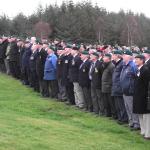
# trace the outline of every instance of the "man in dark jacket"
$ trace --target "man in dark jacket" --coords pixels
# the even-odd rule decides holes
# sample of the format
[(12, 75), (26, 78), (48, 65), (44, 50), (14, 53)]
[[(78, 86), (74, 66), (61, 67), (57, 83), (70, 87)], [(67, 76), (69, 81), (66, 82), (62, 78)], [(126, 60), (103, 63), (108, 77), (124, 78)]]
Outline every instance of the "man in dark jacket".
[(83, 61), (81, 65), (80, 64), (79, 73), (79, 84), (81, 87), (83, 92), (84, 98), (84, 102), (85, 110), (92, 112), (93, 110), (91, 95), (90, 86), (89, 71), (91, 63), (91, 61), (89, 59), (89, 55), (88, 51), (84, 51), (80, 54), (82, 55), (80, 56), (82, 61)]
[(8, 45), (8, 41), (7, 38), (3, 37), (4, 38), (0, 39), (0, 71), (4, 73), (6, 72), (5, 62), (4, 62), (6, 57), (5, 53), (6, 55), (6, 50)]
[(64, 49), (63, 48), (59, 46), (57, 50), (58, 59), (57, 60), (57, 69), (56, 73), (57, 77), (58, 85), (59, 88), (58, 99), (63, 102), (67, 100), (66, 89), (63, 83), (63, 78), (62, 74), (63, 76), (64, 58), (65, 58), (64, 53)]
[(73, 55), (72, 57), (71, 53), (71, 49), (72, 50), (70, 45), (67, 45), (64, 51), (63, 67), (62, 74), (62, 83), (65, 87), (66, 88), (67, 100), (66, 104), (70, 105), (74, 105), (75, 104), (75, 100), (73, 88), (73, 84), (69, 79), (69, 67), (71, 64)]
[(96, 114), (104, 115), (104, 106), (102, 98), (101, 87), (101, 81), (103, 69), (103, 65), (102, 61), (99, 61), (99, 54), (96, 52), (95, 52), (91, 54), (90, 58), (92, 61), (90, 68), (89, 75), (89, 77), (91, 81), (91, 94), (93, 106), (93, 112)]
[(79, 55), (79, 49), (77, 47), (73, 47), (72, 51), (71, 52), (71, 53), (73, 57), (71, 63), (69, 67), (69, 79), (72, 83), (73, 81), (74, 88), (75, 102), (77, 107), (82, 108), (80, 109), (84, 108), (84, 98), (82, 89), (79, 84), (78, 80), (79, 74), (79, 68), (82, 62), (82, 61)]
[(116, 112), (117, 110), (118, 123), (121, 124), (125, 123), (129, 120), (128, 119), (126, 111), (124, 102), (123, 98), (123, 94), (120, 83), (120, 76), (123, 66), (122, 51), (118, 50), (114, 50), (116, 51), (113, 51), (113, 56), (112, 58), (115, 63), (115, 66), (114, 71), (112, 77), (112, 90), (111, 95), (113, 96), (115, 104)]
[(146, 58), (142, 55), (137, 55), (135, 58), (135, 62), (138, 68), (137, 75), (135, 82), (135, 89), (133, 99), (133, 112), (136, 114), (138, 114), (140, 123), (141, 131), (141, 135), (145, 137), (145, 138), (150, 140), (150, 111), (147, 110), (148, 100), (147, 102), (148, 94), (148, 88), (150, 76), (150, 71), (146, 65), (144, 65), (145, 59)]
[(103, 58), (104, 64), (104, 71), (103, 71), (101, 83), (102, 83), (102, 88), (103, 98), (105, 110), (105, 115), (108, 117), (114, 117), (112, 118), (116, 119), (116, 112), (114, 102), (111, 96), (112, 80), (112, 76), (114, 68), (114, 66), (111, 61), (111, 54), (105, 54)]
[(21, 71), (23, 82), (23, 84), (28, 85), (29, 85), (30, 79), (30, 69), (29, 62), (32, 51), (31, 50), (30, 42), (26, 41), (25, 44), (24, 52), (22, 56), (21, 65)]
[(45, 48), (46, 44), (48, 48), (48, 45), (45, 43), (43, 48), (43, 44), (39, 42), (38, 45), (37, 55), (36, 62), (36, 72), (39, 84), (39, 87), (41, 95), (45, 97), (44, 90), (44, 79), (43, 81), (44, 73), (44, 67), (47, 55), (47, 53), (45, 49), (46, 47)]
[(30, 86), (34, 88), (35, 91), (39, 92), (39, 85), (38, 78), (36, 72), (36, 62), (38, 50), (38, 46), (39, 45), (36, 44), (32, 45), (31, 51), (32, 49), (32, 51), (29, 62), (30, 70)]
[(125, 50), (123, 54), (123, 60), (124, 62), (122, 71), (120, 77), (120, 81), (123, 93), (123, 96), (126, 109), (128, 117), (129, 123), (129, 127), (133, 130), (138, 130), (140, 126), (139, 127), (139, 122), (138, 115), (133, 113), (133, 97), (135, 85), (135, 80), (136, 76), (137, 68), (134, 62), (133, 61), (132, 52), (129, 50)]
[(9, 57), (9, 62), (10, 72), (12, 76), (19, 79), (20, 75), (19, 72), (20, 74), (19, 65), (19, 47), (18, 49), (16, 38), (11, 38), (10, 46)]

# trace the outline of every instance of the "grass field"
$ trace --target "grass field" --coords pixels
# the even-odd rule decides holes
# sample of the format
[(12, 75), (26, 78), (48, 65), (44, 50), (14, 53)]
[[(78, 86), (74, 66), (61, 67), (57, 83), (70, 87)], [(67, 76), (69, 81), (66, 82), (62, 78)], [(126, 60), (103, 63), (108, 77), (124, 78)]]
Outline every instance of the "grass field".
[(24, 86), (19, 82), (15, 80), (10, 77), (0, 74), (0, 150), (123, 150), (150, 150), (150, 141), (145, 141), (139, 134), (139, 132), (131, 132), (127, 127), (118, 125), (115, 121), (107, 119), (108, 118), (97, 117), (89, 113), (86, 113), (76, 109), (77, 108), (67, 106), (61, 102), (57, 102), (54, 100), (41, 98), (40, 95), (32, 91), (33, 90)]

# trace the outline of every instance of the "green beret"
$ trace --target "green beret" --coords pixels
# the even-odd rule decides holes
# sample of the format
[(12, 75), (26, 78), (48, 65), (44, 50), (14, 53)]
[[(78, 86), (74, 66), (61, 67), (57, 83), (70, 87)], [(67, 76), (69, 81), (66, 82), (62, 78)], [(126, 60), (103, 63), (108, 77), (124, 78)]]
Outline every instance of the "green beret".
[(64, 48), (62, 47), (58, 47), (57, 50), (64, 50)]
[(134, 58), (138, 58), (141, 59), (145, 61), (145, 56), (138, 54), (140, 55), (138, 55)]
[(57, 48), (54, 46), (49, 46), (50, 49), (54, 51), (57, 51)]
[(112, 56), (112, 55), (108, 53), (103, 56), (111, 58)]
[(84, 50), (81, 54), (85, 55), (89, 55), (89, 52), (85, 50), (85, 52)]
[(95, 53), (92, 53), (92, 55), (99, 57), (99, 54), (97, 52), (93, 52)]
[(138, 51), (132, 51), (133, 54), (140, 54), (140, 52)]
[(143, 53), (150, 54), (150, 50), (144, 50)]
[(124, 53), (120, 50), (115, 50), (111, 53), (116, 54), (122, 55)]
[(133, 56), (132, 51), (128, 50), (125, 50), (123, 53), (123, 54)]
[(67, 44), (66, 47), (67, 48), (72, 48), (72, 45), (71, 44)]

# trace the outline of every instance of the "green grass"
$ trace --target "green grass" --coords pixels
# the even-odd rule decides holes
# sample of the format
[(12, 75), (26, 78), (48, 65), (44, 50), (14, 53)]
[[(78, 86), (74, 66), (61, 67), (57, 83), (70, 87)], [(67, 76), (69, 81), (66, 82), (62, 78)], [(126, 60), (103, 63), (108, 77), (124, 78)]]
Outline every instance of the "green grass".
[(66, 105), (55, 100), (41, 98), (40, 95), (32, 91), (33, 90), (24, 86), (19, 82), (15, 80), (10, 77), (0, 74), (0, 150), (122, 150), (150, 150), (150, 142), (143, 139), (139, 134), (139, 132), (131, 132), (127, 127), (118, 125), (115, 121), (105, 118), (101, 117), (97, 117), (91, 114), (80, 111), (73, 107), (66, 106)]

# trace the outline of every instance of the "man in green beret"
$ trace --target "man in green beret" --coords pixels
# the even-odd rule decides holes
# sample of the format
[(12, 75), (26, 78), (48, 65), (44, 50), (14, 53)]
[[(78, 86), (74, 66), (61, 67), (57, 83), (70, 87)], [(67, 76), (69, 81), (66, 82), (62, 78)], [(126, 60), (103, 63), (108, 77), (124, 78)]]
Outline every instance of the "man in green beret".
[(116, 110), (117, 112), (117, 116), (118, 122), (119, 124), (123, 124), (127, 122), (128, 120), (127, 114), (126, 111), (124, 102), (123, 98), (123, 94), (122, 89), (120, 83), (120, 76), (123, 66), (123, 61), (122, 56), (123, 52), (119, 50), (114, 50), (113, 52), (112, 59), (114, 62), (115, 66), (112, 77), (112, 88), (111, 95), (113, 96)]

